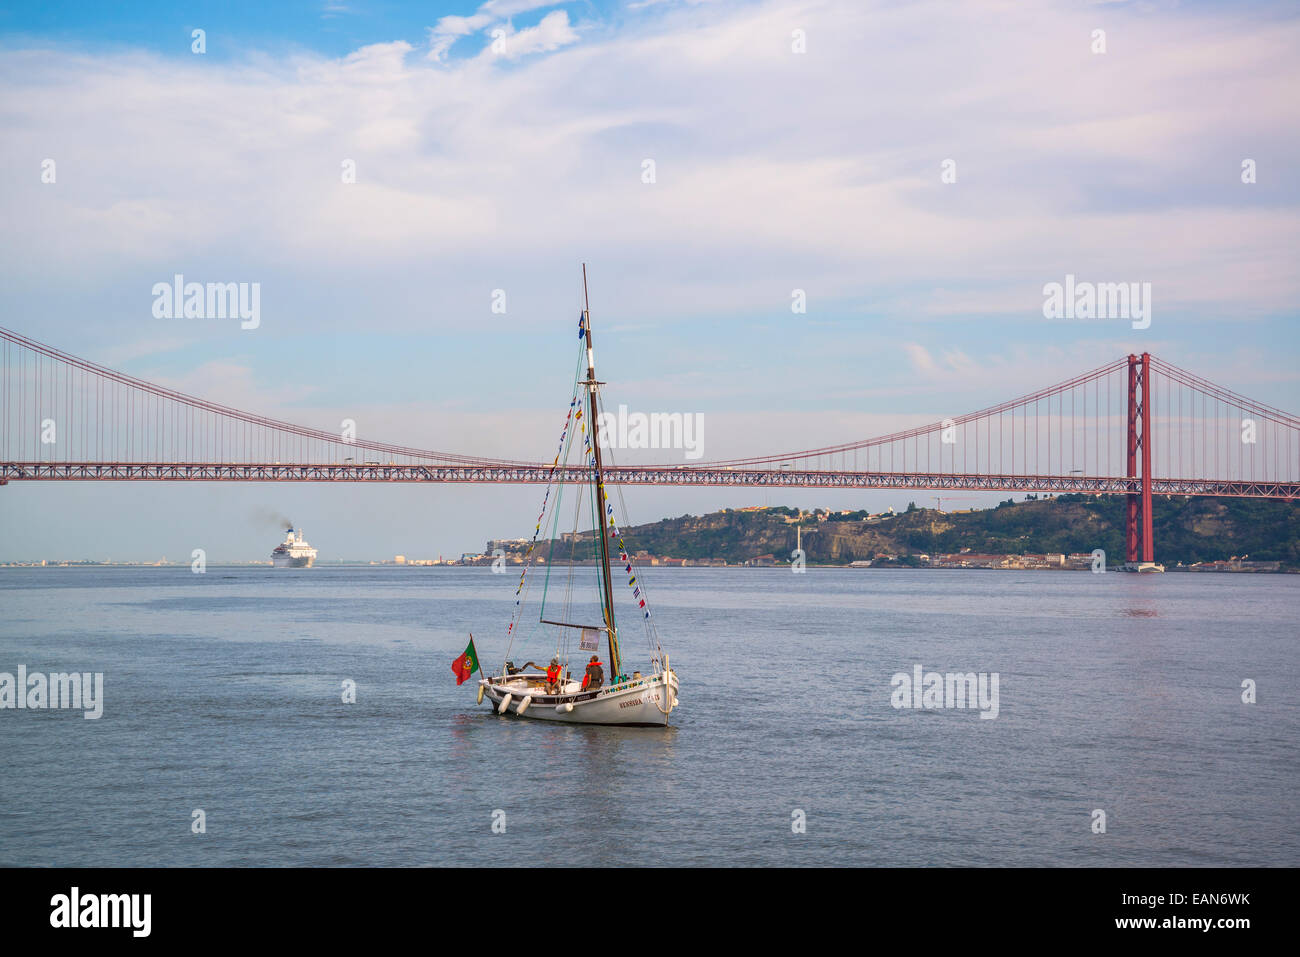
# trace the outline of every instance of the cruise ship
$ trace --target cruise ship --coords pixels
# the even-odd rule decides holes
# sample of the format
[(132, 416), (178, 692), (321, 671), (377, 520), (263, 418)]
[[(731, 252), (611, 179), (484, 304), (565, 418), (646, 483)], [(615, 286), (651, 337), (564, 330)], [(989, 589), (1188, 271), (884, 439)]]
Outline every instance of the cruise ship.
[(277, 568), (290, 567), (296, 568), (311, 567), (317, 555), (317, 551), (303, 540), (302, 532), (291, 527), (287, 529), (286, 539), (275, 548), (272, 553), (272, 565)]

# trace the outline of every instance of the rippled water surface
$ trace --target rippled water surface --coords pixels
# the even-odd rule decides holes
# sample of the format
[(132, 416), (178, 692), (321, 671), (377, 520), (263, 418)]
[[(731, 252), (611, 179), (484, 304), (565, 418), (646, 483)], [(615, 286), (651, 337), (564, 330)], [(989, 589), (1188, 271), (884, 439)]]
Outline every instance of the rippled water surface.
[[(577, 727), (498, 717), (475, 705), (473, 685), (456, 686), (449, 667), (473, 630), (485, 660), (499, 662), (516, 579), (482, 569), (327, 567), (305, 570), (209, 567), (203, 576), (182, 568), (0, 568), (0, 672), (96, 671), (105, 673), (104, 717), (91, 722), (70, 711), (0, 710), (0, 865), (400, 865), (493, 863), (506, 849), (519, 864), (1300, 865), (1298, 798), (1300, 577), (1291, 576), (814, 569), (650, 569), (657, 622), (683, 686), (671, 729)], [(999, 717), (955, 710), (895, 710), (890, 677), (920, 664), (927, 670), (998, 673)], [(1241, 683), (1256, 680), (1259, 702), (1243, 705)], [(191, 813), (205, 810), (207, 834), (191, 834)], [(357, 682), (357, 703), (341, 703), (343, 680)], [(1093, 809), (1106, 811), (1106, 834), (1091, 833)], [(806, 816), (806, 834), (791, 831), (796, 808)], [(504, 811), (505, 835), (492, 832), (496, 810)]]

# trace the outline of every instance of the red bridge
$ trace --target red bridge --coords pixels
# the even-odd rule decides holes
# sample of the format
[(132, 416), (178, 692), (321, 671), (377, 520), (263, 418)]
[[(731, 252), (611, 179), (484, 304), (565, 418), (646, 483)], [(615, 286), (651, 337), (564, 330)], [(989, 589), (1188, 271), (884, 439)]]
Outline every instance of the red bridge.
[[(1153, 562), (1152, 495), (1238, 496), (1292, 500), (1300, 494), (1300, 420), (1144, 353), (1127, 356), (1069, 380), (982, 410), (905, 431), (830, 447), (687, 465), (635, 465), (606, 467), (606, 481), (616, 484), (914, 489), (1119, 494), (1127, 496), (1126, 561)], [(7, 330), (0, 331), (0, 485), (15, 481), (243, 481), (531, 483), (583, 479), (585, 469), (534, 462), (491, 459), (363, 440), (251, 414), (183, 394), (91, 363)]]

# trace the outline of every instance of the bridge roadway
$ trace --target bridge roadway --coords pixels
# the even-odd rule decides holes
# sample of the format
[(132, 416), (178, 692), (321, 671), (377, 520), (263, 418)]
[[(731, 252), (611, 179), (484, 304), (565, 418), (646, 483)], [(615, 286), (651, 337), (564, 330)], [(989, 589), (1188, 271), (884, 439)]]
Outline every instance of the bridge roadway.
[[(589, 469), (572, 466), (555, 468), (542, 463), (429, 464), (177, 463), (122, 463), (0, 462), (0, 483), (36, 481), (390, 482), (537, 484), (557, 479), (571, 483), (590, 481)], [(978, 474), (712, 467), (706, 464), (697, 466), (617, 466), (605, 469), (605, 483), (621, 485), (799, 487), (855, 489), (894, 489), (1139, 494), (1142, 480), (1132, 477)], [(1152, 494), (1269, 498), (1291, 500), (1300, 497), (1300, 482), (1152, 478)]]

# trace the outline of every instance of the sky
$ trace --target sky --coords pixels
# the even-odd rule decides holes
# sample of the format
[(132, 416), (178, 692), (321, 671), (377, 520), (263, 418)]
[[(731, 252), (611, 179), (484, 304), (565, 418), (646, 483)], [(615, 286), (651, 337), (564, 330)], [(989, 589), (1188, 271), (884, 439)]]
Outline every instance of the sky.
[[(568, 398), (584, 261), (608, 405), (704, 416), (707, 459), (766, 453), (846, 442), (994, 404), (1140, 350), (1276, 407), (1300, 410), (1297, 296), (1300, 15), (1291, 3), (604, 2), (42, 3), (0, 9), (0, 325), (123, 372), (253, 412), (332, 430), (347, 416), (370, 438), (471, 454), (548, 459)], [(184, 559), (199, 546), (214, 560), (264, 559), (280, 536), (270, 513), (291, 516), (326, 559), (453, 555), (531, 530), (541, 489), (529, 487), (362, 487), (13, 483), (0, 489), (0, 559)], [(636, 488), (626, 491), (632, 522), (753, 504), (902, 509), (915, 493)], [(1152, 284), (1151, 325), (1043, 317), (1043, 286), (1065, 278)], [(261, 284), (260, 324), (154, 317), (152, 286), (174, 277)], [(793, 290), (804, 290), (807, 312), (791, 312)]]

